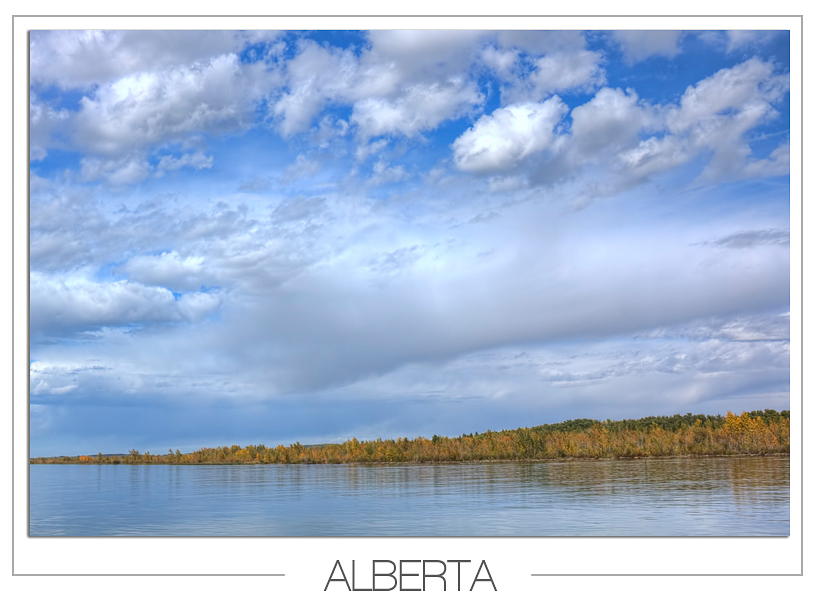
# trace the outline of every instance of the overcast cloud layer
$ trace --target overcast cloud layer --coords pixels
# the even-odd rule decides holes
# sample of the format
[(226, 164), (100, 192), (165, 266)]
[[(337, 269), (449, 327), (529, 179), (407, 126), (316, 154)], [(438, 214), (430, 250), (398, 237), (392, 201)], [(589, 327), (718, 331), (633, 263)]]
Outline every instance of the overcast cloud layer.
[(690, 412), (790, 408), (789, 32), (482, 32), (474, 31), (282, 32), (31, 32), (31, 310), (31, 451), (33, 455), (182, 450), (220, 444), (324, 442), (344, 439), (449, 434), (534, 425), (577, 417), (618, 418)]

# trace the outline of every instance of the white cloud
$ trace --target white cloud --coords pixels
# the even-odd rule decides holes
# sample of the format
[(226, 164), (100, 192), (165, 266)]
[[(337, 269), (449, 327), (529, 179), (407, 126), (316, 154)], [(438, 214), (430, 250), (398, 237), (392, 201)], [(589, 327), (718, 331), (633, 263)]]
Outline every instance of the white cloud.
[(601, 178), (599, 182), (589, 181), (586, 188), (593, 197), (611, 195), (648, 178), (680, 166), (704, 154), (709, 155), (709, 162), (698, 179), (703, 182), (717, 182), (758, 176), (781, 175), (789, 172), (789, 144), (781, 144), (766, 158), (753, 158), (748, 139), (752, 130), (777, 117), (774, 105), (788, 89), (788, 75), (775, 74), (773, 64), (754, 58), (731, 68), (723, 69), (687, 88), (678, 105), (654, 107), (642, 103), (635, 93), (603, 88), (590, 102), (573, 110), (572, 137), (565, 149), (567, 156), (564, 169), (581, 168), (591, 162), (599, 162), (612, 173)]
[(691, 129), (725, 111), (740, 112), (752, 109), (763, 103), (768, 104), (778, 99), (789, 89), (789, 75), (774, 75), (774, 64), (753, 58), (731, 68), (725, 68), (687, 88), (681, 99), (679, 109), (671, 110), (668, 122), (670, 130), (674, 133), (680, 133)]
[(562, 138), (555, 133), (555, 128), (567, 111), (567, 107), (556, 96), (539, 103), (528, 103), (506, 106), (495, 111), (489, 116), (482, 117), (453, 143), (454, 158), (458, 169), (480, 172), (505, 170), (512, 167), (530, 155), (557, 147)]
[(284, 85), (287, 89), (270, 106), (271, 115), (279, 118), (278, 129), (285, 137), (308, 130), (314, 117), (330, 102), (339, 101), (348, 102), (353, 96), (353, 90), (360, 81), (357, 79), (358, 61), (353, 51), (322, 47), (313, 41), (306, 41), (301, 44), (298, 54), (287, 63)]
[(635, 143), (641, 133), (662, 126), (657, 110), (641, 103), (636, 92), (629, 90), (625, 91), (605, 87), (598, 91), (591, 101), (572, 109), (572, 145), (574, 153), (585, 158), (606, 155), (611, 155), (613, 149), (618, 150)]
[(502, 46), (517, 49), (534, 56), (539, 56), (552, 53), (572, 53), (586, 50), (587, 44), (586, 37), (583, 31), (559, 30), (550, 31), (532, 30), (508, 30), (498, 32), (497, 37), (498, 41)]
[(392, 166), (382, 160), (378, 160), (373, 166), (372, 176), (369, 181), (370, 184), (377, 185), (404, 180), (408, 178), (410, 174), (403, 166)]
[(545, 96), (566, 91), (592, 91), (606, 82), (606, 75), (603, 66), (603, 55), (599, 52), (588, 50), (584, 33), (575, 31), (506, 31), (498, 33), (497, 42), (500, 46), (488, 45), (481, 54), (482, 61), (507, 85), (502, 89), (502, 103), (541, 102)]
[(675, 30), (621, 30), (612, 32), (612, 36), (621, 48), (625, 60), (630, 64), (638, 63), (652, 56), (661, 56), (669, 58), (676, 56), (681, 52), (680, 41), (682, 32)]
[(52, 134), (62, 129), (65, 123), (70, 118), (70, 113), (64, 109), (56, 109), (46, 102), (38, 98), (37, 92), (32, 90), (30, 94), (30, 114), (29, 119), (30, 123), (30, 150), (31, 160), (38, 161), (46, 158), (48, 148), (54, 145)]
[(317, 174), (321, 170), (321, 166), (317, 161), (309, 159), (304, 153), (300, 153), (297, 157), (295, 161), (286, 168), (283, 175), (282, 181), (286, 183), (292, 182), (297, 180)]
[(357, 146), (356, 153), (356, 159), (358, 163), (363, 162), (366, 158), (379, 152), (385, 148), (389, 143), (389, 138), (382, 138), (380, 139), (373, 140), (365, 144), (361, 143)]
[(196, 153), (186, 153), (178, 157), (168, 155), (162, 156), (157, 164), (155, 175), (159, 177), (163, 176), (166, 172), (173, 171), (186, 167), (192, 167), (197, 170), (199, 170), (212, 167), (213, 157), (207, 156), (198, 150)]
[(707, 180), (721, 180), (748, 176), (758, 172), (769, 175), (785, 169), (788, 163), (788, 148), (779, 148), (766, 164), (752, 158), (746, 135), (750, 130), (776, 117), (778, 113), (772, 105), (781, 99), (789, 87), (789, 74), (774, 74), (774, 64), (753, 58), (732, 68), (726, 68), (688, 88), (681, 99), (680, 106), (670, 111), (667, 122), (670, 133), (683, 139), (682, 146), (690, 155), (703, 150), (711, 151), (713, 156), (702, 177)]
[(325, 115), (319, 122), (317, 126), (312, 129), (310, 135), (310, 142), (320, 149), (326, 149), (337, 143), (344, 145), (344, 137), (350, 132), (350, 125), (346, 120), (333, 117), (329, 115)]
[(728, 30), (726, 33), (726, 50), (730, 53), (734, 51), (762, 45), (767, 43), (772, 40), (777, 32), (772, 31), (750, 30)]
[(167, 31), (133, 30), (129, 31), (95, 30), (84, 31), (71, 30), (31, 31), (30, 65), (33, 82), (39, 84), (55, 84), (63, 88), (88, 88), (121, 79), (136, 73), (156, 72), (177, 66), (187, 66), (219, 55), (238, 52), (248, 43), (275, 39), (279, 32), (183, 31)]
[(378, 64), (394, 73), (397, 82), (427, 80), (434, 78), (445, 78), (464, 73), (474, 60), (478, 42), (491, 35), (485, 32), (474, 30), (376, 30), (368, 33), (372, 50), (365, 56), (365, 61), (374, 65)]
[(441, 122), (464, 115), (483, 102), (483, 97), (466, 73), (474, 54), (469, 44), (480, 35), (470, 31), (461, 35), (450, 32), (402, 31), (402, 32), (370, 32), (371, 46), (358, 57), (350, 50), (323, 47), (313, 42), (303, 42), (296, 57), (288, 63), (286, 71), (286, 91), (269, 105), (272, 115), (278, 118), (278, 129), (286, 137), (308, 130), (312, 122), (328, 104), (340, 103), (352, 106), (351, 124), (355, 125), (362, 141), (392, 133), (410, 137), (437, 127)]
[[(371, 45), (357, 56), (352, 50), (321, 46), (313, 41), (302, 41), (294, 58), (286, 64), (284, 90), (272, 97), (269, 109), (281, 134), (287, 137), (307, 130), (326, 107), (336, 104), (350, 105), (353, 109), (350, 121), (362, 141), (390, 134), (411, 137), (436, 128), (445, 121), (465, 116), (482, 106), (485, 100), (471, 71), (480, 61), (511, 85), (504, 93), (506, 100), (541, 102), (546, 94), (568, 90), (590, 90), (605, 83), (601, 54), (587, 49), (584, 35), (579, 32), (504, 32), (498, 35), (473, 31), (378, 31), (367, 34)], [(525, 58), (522, 53), (537, 53)]]
[[(557, 184), (574, 185), (575, 190), (573, 207), (581, 209), (596, 199), (613, 195), (643, 179), (630, 170), (629, 162), (636, 162), (629, 154), (638, 155), (634, 147), (640, 148), (641, 140), (646, 134), (663, 128), (663, 114), (660, 108), (651, 106), (640, 100), (636, 92), (604, 87), (588, 102), (574, 108), (571, 113), (571, 127), (562, 138), (562, 145), (555, 156), (522, 169), (527, 170), (529, 180), (534, 184)], [(655, 170), (667, 169), (654, 166)]]
[(747, 160), (742, 172), (744, 177), (756, 177), (779, 176), (790, 174), (790, 143), (777, 146), (767, 158), (761, 159)]
[(530, 77), (527, 86), (533, 96), (537, 99), (549, 94), (578, 89), (588, 91), (592, 91), (606, 82), (605, 72), (601, 66), (602, 56), (599, 52), (584, 50), (571, 53), (560, 53), (547, 55), (534, 60), (535, 70)]
[(772, 63), (754, 58), (731, 68), (723, 69), (686, 89), (678, 105), (653, 106), (641, 100), (636, 91), (602, 87), (589, 102), (571, 110), (571, 125), (565, 128), (562, 122), (567, 108), (557, 96), (539, 104), (527, 103), (509, 105), (481, 118), (452, 144), (454, 163), (461, 170), (479, 172), (517, 172), (521, 184), (567, 184), (570, 177), (575, 180), (575, 207), (583, 207), (595, 199), (614, 195), (651, 177), (681, 166), (702, 155), (708, 155), (709, 162), (698, 179), (703, 182), (719, 182), (758, 176), (782, 175), (789, 172), (789, 143), (780, 144), (765, 158), (754, 157), (749, 141), (751, 131), (777, 117), (776, 104), (788, 89), (788, 75), (777, 74)]
[[(519, 341), (554, 340), (572, 336), (607, 337), (744, 308), (773, 307), (788, 300), (788, 253), (781, 248), (749, 261), (748, 253), (733, 249), (716, 258), (708, 248), (691, 249), (688, 238), (670, 231), (640, 238), (622, 224), (590, 236), (558, 238), (546, 222), (536, 222), (519, 213), (488, 223), (467, 224), (459, 235), (482, 234), (481, 246), (498, 248), (497, 256), (476, 259), (475, 242), (452, 248), (437, 246), (437, 233), (420, 242), (409, 232), (397, 234), (385, 228), (344, 253), (323, 259), (266, 299), (230, 316), (230, 345), (250, 367), (264, 345), (266, 369), (278, 371), (277, 387), (297, 389), (331, 387), (385, 373), (410, 362), (439, 362), (478, 350), (514, 344)], [(387, 247), (381, 247), (375, 236), (383, 234)], [(383, 281), (370, 283), (374, 269)], [(518, 226), (513, 241), (507, 231)], [(369, 272), (364, 274), (360, 262), (367, 264)]]
[(180, 316), (187, 321), (192, 322), (198, 321), (212, 313), (222, 305), (222, 298), (218, 293), (198, 292), (192, 292), (181, 295), (177, 302), (177, 308)]
[(151, 166), (145, 158), (136, 154), (112, 159), (103, 159), (96, 157), (86, 157), (81, 160), (81, 166), (80, 179), (86, 181), (105, 180), (113, 184), (132, 184), (146, 179), (151, 173)]
[(692, 158), (692, 152), (683, 139), (668, 135), (666, 137), (660, 138), (654, 136), (642, 141), (634, 148), (624, 151), (617, 156), (616, 160), (628, 172), (627, 176), (636, 180), (640, 180), (652, 175), (659, 174), (672, 168), (677, 167), (688, 161)]
[[(76, 382), (64, 375), (55, 378), (42, 392), (78, 384), (88, 393), (103, 375), (111, 382), (107, 391), (118, 393), (143, 379), (167, 378), (172, 393), (192, 383), (181, 371), (216, 366), (235, 372), (229, 384), (242, 395), (270, 400), (284, 392), (335, 389), (357, 382), (351, 392), (380, 399), (430, 395), (445, 404), (471, 396), (512, 395), (535, 404), (546, 388), (565, 389), (610, 384), (589, 396), (599, 405), (613, 388), (635, 390), (650, 378), (652, 391), (672, 382), (681, 391), (690, 387), (694, 376), (729, 370), (746, 376), (735, 381), (740, 386), (749, 383), (749, 371), (762, 371), (785, 356), (773, 347), (725, 348), (708, 340), (782, 339), (782, 333), (764, 321), (729, 320), (699, 337), (702, 348), (690, 346), (671, 352), (663, 343), (620, 346), (621, 355), (578, 353), (578, 341), (561, 354), (561, 338), (581, 336), (603, 340), (580, 343), (585, 351), (606, 349), (608, 339), (740, 308), (770, 307), (788, 299), (788, 250), (779, 249), (749, 265), (747, 253), (734, 249), (713, 261), (709, 248), (691, 248), (681, 230), (638, 233), (626, 218), (613, 226), (567, 228), (581, 217), (569, 218), (529, 206), (509, 209), (492, 223), (472, 223), (458, 233), (459, 246), (437, 245), (448, 232), (444, 227), (418, 240), (419, 226), (402, 226), (369, 215), (361, 225), (370, 229), (324, 233), (320, 242), (335, 242), (344, 234), (351, 240), (346, 249), (327, 251), (312, 265), (261, 293), (242, 285), (232, 294), (192, 294), (175, 301), (131, 282), (134, 294), (127, 294), (127, 284), (91, 288), (87, 282), (66, 282), (74, 293), (69, 299), (58, 290), (32, 291), (32, 303), (55, 302), (49, 312), (33, 311), (33, 328), (60, 310), (67, 318), (60, 323), (92, 325), (199, 319), (220, 306), (220, 326), (162, 337), (136, 334), (129, 342), (127, 364), (118, 364), (116, 341), (88, 345), (83, 352), (88, 358), (104, 355), (117, 371), (80, 375)], [(163, 256), (137, 258), (129, 269), (162, 285), (193, 288), (210, 261), (168, 253)], [(537, 349), (528, 368), (514, 368), (510, 352), (518, 342), (560, 341)], [(498, 247), (499, 256), (475, 259), (476, 246)], [(409, 366), (421, 371), (414, 383), (405, 384)], [(236, 257), (233, 277), (249, 261)], [(722, 388), (703, 387), (704, 396), (715, 396)], [(270, 268), (273, 259), (259, 259), (257, 267)], [(223, 260), (219, 266), (224, 274), (230, 263)], [(686, 352), (685, 361), (671, 357)]]
[(236, 55), (220, 55), (189, 66), (175, 66), (162, 70), (133, 73), (113, 81), (102, 83), (81, 99), (77, 111), (53, 110), (32, 94), (31, 116), (32, 126), (32, 152), (36, 160), (44, 158), (49, 147), (73, 150), (87, 154), (81, 161), (81, 178), (86, 181), (103, 179), (114, 184), (127, 184), (142, 181), (154, 173), (158, 177), (185, 166), (201, 169), (210, 167), (214, 159), (201, 150), (161, 156), (155, 169), (150, 166), (146, 155), (169, 144), (191, 149), (191, 136), (241, 130), (251, 125), (253, 105), (271, 83), (262, 65), (248, 66), (240, 63)]
[(46, 334), (61, 334), (112, 326), (174, 322), (202, 317), (219, 306), (219, 299), (209, 295), (178, 303), (171, 291), (160, 287), (151, 287), (125, 281), (99, 283), (81, 278), (57, 279), (32, 271), (30, 280), (31, 300), (31, 331), (34, 338)]
[(480, 55), (482, 63), (488, 67), (500, 78), (506, 81), (512, 81), (515, 77), (514, 71), (520, 59), (520, 52), (515, 49), (500, 49), (490, 45), (482, 50)]
[[(243, 130), (252, 123), (254, 106), (278, 81), (279, 75), (261, 62), (251, 64), (241, 63), (237, 54), (249, 43), (272, 40), (279, 33), (126, 31), (56, 31), (31, 33), (32, 100), (31, 109), (33, 159), (43, 159), (50, 147), (71, 150), (89, 155), (81, 161), (83, 180), (95, 180), (103, 178), (112, 183), (123, 184), (141, 181), (152, 174), (146, 160), (147, 154), (170, 144), (190, 148), (189, 137)], [(190, 152), (183, 151), (177, 158), (166, 155), (161, 158), (156, 169), (157, 178), (171, 170), (186, 166), (203, 169), (213, 160), (202, 151)], [(38, 97), (38, 91), (54, 85), (67, 90), (73, 95), (83, 92), (77, 108), (52, 109)]]
[(240, 130), (249, 125), (253, 102), (264, 91), (265, 71), (258, 66), (242, 66), (236, 55), (222, 55), (188, 67), (178, 67), (161, 71), (136, 73), (99, 87), (92, 95), (81, 100), (81, 107), (75, 118), (76, 142), (81, 148), (97, 155), (119, 156), (135, 149), (143, 150), (148, 147), (173, 141), (181, 141), (192, 133), (206, 132), (213, 133)]
[(132, 281), (142, 285), (163, 287), (175, 291), (184, 291), (199, 290), (203, 284), (209, 284), (215, 281), (213, 277), (205, 263), (205, 258), (201, 256), (192, 256), (182, 257), (176, 250), (155, 255), (141, 255), (133, 257), (117, 270), (127, 274)]
[(468, 83), (460, 79), (453, 79), (440, 83), (408, 85), (393, 99), (371, 97), (360, 101), (354, 105), (351, 122), (357, 126), (359, 135), (364, 139), (374, 138), (385, 134), (399, 134), (410, 137), (434, 128), (444, 121), (466, 115), (483, 101), (483, 97), (472, 83)]
[(64, 366), (60, 367), (52, 366), (45, 366), (39, 362), (35, 362), (30, 365), (30, 391), (32, 396), (55, 395), (65, 394), (78, 388), (78, 384), (71, 381), (76, 381), (77, 371)]

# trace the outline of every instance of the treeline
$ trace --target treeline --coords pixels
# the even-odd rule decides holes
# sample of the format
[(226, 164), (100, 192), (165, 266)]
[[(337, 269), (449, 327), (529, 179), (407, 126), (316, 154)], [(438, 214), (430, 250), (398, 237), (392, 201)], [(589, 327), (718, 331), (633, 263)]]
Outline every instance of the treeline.
[(768, 410), (722, 416), (690, 414), (615, 421), (608, 420), (578, 419), (526, 428), (466, 434), (454, 438), (440, 436), (363, 441), (353, 438), (342, 443), (305, 446), (297, 442), (288, 446), (268, 447), (262, 444), (243, 447), (236, 445), (202, 449), (188, 453), (169, 450), (167, 454), (141, 453), (134, 448), (126, 455), (89, 455), (74, 457), (32, 458), (30, 463), (145, 464), (235, 464), (258, 463), (266, 464), (403, 463), (429, 463), (500, 460), (599, 459), (636, 458), (649, 457), (788, 454), (790, 447), (790, 411)]

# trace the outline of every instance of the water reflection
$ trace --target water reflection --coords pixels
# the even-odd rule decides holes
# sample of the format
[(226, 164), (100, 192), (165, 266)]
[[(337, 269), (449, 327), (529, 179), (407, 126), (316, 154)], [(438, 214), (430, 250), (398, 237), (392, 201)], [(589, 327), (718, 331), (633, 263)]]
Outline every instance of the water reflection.
[(423, 465), (223, 465), (203, 466), (165, 465), (31, 465), (31, 535), (104, 536), (108, 535), (279, 536), (593, 536), (789, 535), (789, 457), (758, 457), (584, 462), (512, 463)]

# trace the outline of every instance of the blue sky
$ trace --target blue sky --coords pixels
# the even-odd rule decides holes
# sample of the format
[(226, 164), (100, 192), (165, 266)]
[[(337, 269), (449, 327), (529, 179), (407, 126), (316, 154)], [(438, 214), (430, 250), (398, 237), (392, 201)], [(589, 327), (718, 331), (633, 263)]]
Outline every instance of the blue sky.
[(578, 417), (608, 418), (790, 407), (789, 32), (567, 31), (182, 32), (32, 31), (30, 64), (31, 454), (37, 455), (181, 449), (227, 444), (311, 442), (459, 433), (542, 424)]

